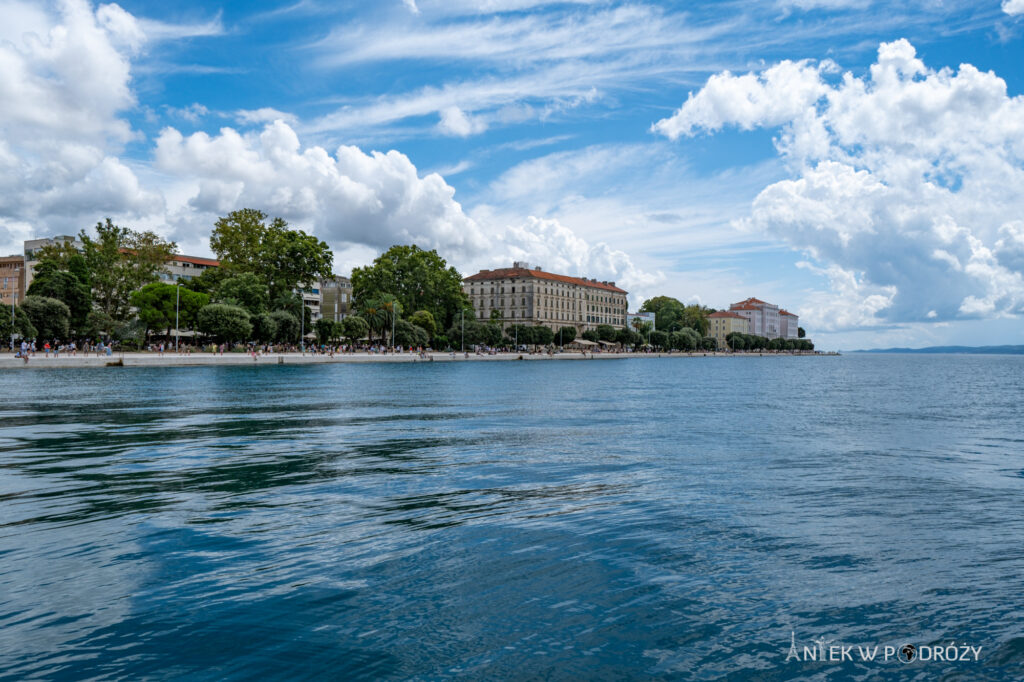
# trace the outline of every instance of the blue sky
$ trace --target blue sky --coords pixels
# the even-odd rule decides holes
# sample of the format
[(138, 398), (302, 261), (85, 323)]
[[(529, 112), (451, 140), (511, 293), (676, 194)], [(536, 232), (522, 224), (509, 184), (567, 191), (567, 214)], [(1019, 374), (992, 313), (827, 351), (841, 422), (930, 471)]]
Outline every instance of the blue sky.
[(174, 238), (183, 252), (206, 256), (212, 221), (232, 208), (254, 205), (330, 242), (340, 275), (397, 242), (434, 247), (467, 274), (522, 258), (551, 270), (615, 280), (633, 293), (633, 304), (662, 293), (716, 307), (754, 295), (793, 310), (821, 347), (838, 348), (904, 345), (1020, 343), (1024, 300), (1024, 225), (1018, 192), (1022, 170), (1024, 0), (874, 2), (870, 0), (777, 0), (680, 3), (516, 0), (383, 0), (379, 2), (204, 2), (91, 4), (82, 0), (34, 3), (0, 1), (0, 164), (6, 168), (0, 183), (0, 241), (13, 253), (24, 238), (76, 231), (106, 216)]

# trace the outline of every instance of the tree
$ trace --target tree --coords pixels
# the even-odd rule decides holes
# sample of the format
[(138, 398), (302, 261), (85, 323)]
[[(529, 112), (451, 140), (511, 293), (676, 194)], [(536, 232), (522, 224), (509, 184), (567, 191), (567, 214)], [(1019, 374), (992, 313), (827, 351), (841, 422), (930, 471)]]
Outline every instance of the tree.
[[(70, 316), (69, 323), (71, 332), (80, 333), (86, 325), (86, 319), (92, 308), (91, 292), (86, 282), (68, 269), (61, 269), (60, 260), (41, 260), (36, 266), (31, 284), (26, 294), (56, 299), (63, 302), (68, 308)], [(77, 253), (67, 260), (69, 267), (75, 267), (80, 272), (85, 260)]]
[(301, 334), (301, 329), (300, 320), (294, 315), (287, 311), (281, 310), (277, 310), (269, 315), (275, 326), (274, 341), (280, 343), (297, 343)]
[(216, 341), (228, 343), (247, 340), (251, 337), (253, 329), (248, 312), (242, 307), (223, 304), (210, 304), (200, 310), (198, 316), (198, 329), (203, 333), (214, 338)]
[(620, 344), (624, 347), (630, 347), (638, 345), (642, 342), (642, 338), (640, 334), (624, 327), (616, 331), (614, 341)]
[(110, 335), (115, 325), (114, 320), (108, 315), (102, 311), (94, 310), (87, 315), (85, 326), (82, 332), (87, 338), (94, 338), (103, 335)]
[[(261, 313), (250, 317), (250, 321), (253, 326), (253, 339), (261, 343), (269, 343), (273, 342), (277, 334), (277, 321), (270, 313)], [(283, 313), (285, 316), (289, 313)]]
[(596, 343), (601, 339), (597, 331), (592, 329), (590, 329), (583, 332), (582, 337), (584, 339)]
[(644, 340), (648, 339), (649, 335), (653, 330), (653, 325), (649, 322), (637, 317), (632, 320), (633, 331), (640, 335)]
[(535, 343), (534, 338), (534, 328), (526, 325), (510, 325), (505, 332), (507, 338), (520, 345), (527, 345)]
[(406, 320), (396, 320), (394, 345), (409, 347), (428, 346), (430, 338), (424, 329)]
[(234, 272), (248, 272), (261, 276), (267, 285), (270, 300), (291, 291), (301, 284), (307, 284), (321, 277), (331, 277), (333, 258), (330, 248), (326, 243), (300, 230), (289, 229), (286, 221), (278, 217), (267, 223), (268, 215), (256, 209), (244, 208), (217, 219), (210, 241), (211, 248), (220, 259), (222, 267)]
[(804, 328), (800, 327), (798, 327), (798, 338), (802, 339), (805, 338), (806, 334)]
[(602, 324), (597, 326), (597, 334), (600, 340), (610, 342), (615, 342), (618, 332), (616, 328), (610, 325), (606, 325)]
[(241, 272), (224, 279), (216, 288), (212, 297), (215, 302), (239, 306), (244, 308), (252, 315), (257, 315), (267, 311), (269, 303), (268, 287), (262, 277), (252, 272)]
[[(308, 306), (305, 305), (302, 296), (298, 294), (290, 291), (279, 294), (271, 303), (271, 309), (274, 311), (284, 311), (292, 315), (298, 324), (308, 332), (312, 329), (312, 313)], [(300, 320), (301, 315), (305, 320)]]
[(688, 327), (684, 327), (678, 331), (670, 333), (670, 343), (674, 349), (686, 351), (693, 351), (700, 347), (702, 342), (702, 337), (694, 330)]
[(344, 318), (341, 322), (341, 333), (344, 338), (348, 340), (351, 345), (355, 345), (360, 340), (368, 335), (369, 331), (369, 327), (365, 319), (361, 317), (351, 315)]
[(314, 327), (318, 343), (323, 345), (328, 343), (339, 335), (340, 331), (340, 324), (325, 318), (321, 318), (315, 322)]
[(649, 342), (655, 347), (659, 349), (664, 349), (668, 347), (669, 343), (669, 333), (662, 331), (651, 331), (649, 338)]
[(536, 345), (540, 345), (547, 346), (552, 344), (554, 340), (554, 331), (550, 328), (544, 325), (534, 326), (532, 331), (533, 339), (533, 343)]
[(91, 280), (93, 297), (99, 309), (115, 320), (126, 320), (130, 314), (130, 298), (132, 293), (144, 285), (158, 279), (158, 274), (177, 250), (176, 243), (167, 241), (150, 231), (140, 232), (116, 225), (108, 218), (105, 223), (101, 222), (95, 226), (96, 236), (95, 240), (83, 230), (79, 235), (83, 245), (83, 255)]
[(38, 331), (33, 325), (25, 311), (21, 306), (17, 306), (14, 311), (13, 330), (11, 314), (0, 314), (0, 343), (9, 344), (13, 334), (18, 336), (23, 339), (29, 339), (38, 337)]
[(436, 250), (425, 251), (414, 245), (396, 245), (374, 260), (371, 265), (354, 269), (351, 277), (354, 299), (359, 302), (379, 299), (385, 295), (394, 296), (400, 304), (402, 310), (430, 312), (439, 328), (447, 329), (453, 325), (461, 310), (469, 305), (468, 297), (462, 292), (462, 277), (454, 267), (448, 267), (446, 261), (437, 254)]
[(25, 297), (21, 305), (22, 309), (37, 332), (37, 337), (42, 340), (56, 339), (62, 341), (68, 338), (69, 333), (70, 311), (67, 305), (61, 301), (54, 298), (30, 295)]
[(148, 338), (150, 331), (156, 329), (160, 330), (167, 329), (169, 334), (175, 320), (177, 287), (161, 282), (153, 282), (132, 293), (131, 300), (132, 305), (136, 308), (138, 319), (145, 325), (144, 338)]
[(680, 321), (683, 326), (688, 327), (694, 330), (702, 337), (707, 335), (710, 325), (708, 318), (708, 308), (698, 305), (685, 306), (682, 318)]
[(685, 311), (685, 306), (677, 299), (666, 296), (658, 296), (645, 301), (640, 308), (640, 312), (655, 312), (655, 329), (663, 331), (677, 331), (682, 325), (681, 321)]
[(409, 322), (423, 329), (431, 338), (437, 333), (437, 325), (434, 317), (428, 310), (418, 310), (409, 317)]
[(704, 336), (702, 340), (702, 349), (709, 351), (717, 351), (717, 339), (713, 337)]
[(577, 333), (576, 327), (570, 326), (564, 326), (559, 329), (559, 341), (560, 345), (571, 344), (576, 339)]

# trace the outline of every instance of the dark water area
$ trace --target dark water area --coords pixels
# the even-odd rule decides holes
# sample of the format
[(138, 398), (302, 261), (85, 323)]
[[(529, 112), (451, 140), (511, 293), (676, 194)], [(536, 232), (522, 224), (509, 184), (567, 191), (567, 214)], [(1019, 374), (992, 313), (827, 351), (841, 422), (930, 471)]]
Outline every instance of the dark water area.
[[(828, 358), (727, 358), (571, 362), (112, 369), (1, 373), (0, 470), (0, 679), (758, 679), (1024, 679), (1024, 357), (883, 355)], [(980, 646), (979, 661), (895, 660), (786, 660), (792, 643), (815, 651), (822, 646)]]

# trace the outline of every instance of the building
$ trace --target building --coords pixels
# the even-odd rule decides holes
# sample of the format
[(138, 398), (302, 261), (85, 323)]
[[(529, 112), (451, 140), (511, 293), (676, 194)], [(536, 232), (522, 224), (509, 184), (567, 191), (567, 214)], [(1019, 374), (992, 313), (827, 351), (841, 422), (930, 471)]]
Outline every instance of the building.
[(650, 323), (652, 331), (656, 329), (656, 314), (653, 312), (640, 312), (636, 313), (627, 313), (626, 318), (626, 326), (632, 331), (637, 331), (633, 320), (638, 320), (642, 323)]
[(327, 279), (322, 279), (319, 286), (321, 297), (321, 303), (320, 308), (323, 316), (334, 321), (339, 321), (343, 319), (353, 311), (352, 286), (350, 279), (346, 277), (337, 276)]
[(322, 302), (321, 285), (320, 281), (317, 281), (305, 286), (300, 285), (297, 290), (301, 293), (304, 305), (310, 309), (311, 317), (311, 321), (315, 322), (322, 318), (322, 311), (321, 304)]
[(749, 298), (743, 301), (731, 305), (728, 311), (739, 315), (749, 320), (750, 326), (749, 334), (760, 336), (770, 339), (779, 338), (780, 331), (779, 307), (756, 298)]
[(615, 286), (613, 282), (554, 274), (522, 262), (515, 262), (511, 268), (484, 270), (463, 280), (463, 289), (471, 301), (479, 321), (497, 319), (504, 327), (511, 324), (544, 325), (556, 330), (563, 326), (575, 326), (579, 332), (593, 329), (602, 324), (623, 328), (626, 322), (628, 292)]
[(795, 314), (789, 312), (785, 310), (779, 310), (780, 322), (780, 337), (784, 339), (796, 339), (800, 336), (798, 332), (799, 326), (799, 317)]
[(719, 349), (724, 349), (728, 346), (726, 339), (729, 334), (734, 332), (746, 334), (750, 333), (750, 322), (748, 318), (734, 312), (724, 311), (719, 311), (708, 315), (709, 328), (708, 331), (708, 336), (715, 338)]
[(0, 258), (0, 303), (6, 306), (19, 303), (24, 297), (26, 288), (25, 282), (26, 274), (25, 257), (16, 255)]
[(164, 271), (160, 273), (160, 280), (172, 283), (181, 280), (187, 281), (200, 276), (206, 269), (219, 267), (220, 263), (214, 259), (174, 254), (165, 266)]
[(66, 235), (59, 235), (51, 238), (47, 238), (28, 240), (24, 241), (24, 262), (25, 260), (24, 291), (31, 285), (35, 266), (38, 264), (41, 250), (48, 246), (58, 246), (62, 244), (69, 243), (78, 251), (84, 250), (84, 243), (74, 236)]

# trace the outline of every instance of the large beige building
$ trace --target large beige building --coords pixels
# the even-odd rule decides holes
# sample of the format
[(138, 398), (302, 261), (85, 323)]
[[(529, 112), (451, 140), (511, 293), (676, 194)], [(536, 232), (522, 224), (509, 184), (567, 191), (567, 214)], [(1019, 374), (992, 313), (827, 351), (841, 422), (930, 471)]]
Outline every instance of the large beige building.
[(7, 306), (19, 302), (24, 298), (26, 274), (25, 260), (23, 256), (0, 257), (0, 282), (2, 286), (0, 290), (0, 303)]
[(750, 334), (750, 323), (747, 318), (734, 312), (724, 311), (719, 311), (708, 315), (709, 328), (708, 336), (715, 338), (719, 349), (725, 349), (727, 345), (726, 337), (731, 333), (736, 332), (746, 334)]
[(321, 300), (320, 306), (323, 317), (334, 321), (341, 321), (353, 311), (352, 290), (350, 278), (339, 276), (335, 277), (321, 280), (319, 288)]
[(750, 321), (750, 327), (749, 334), (760, 336), (770, 339), (778, 338), (780, 333), (779, 306), (752, 297), (731, 305), (729, 311), (744, 317)]
[(546, 272), (538, 267), (531, 268), (528, 263), (515, 262), (511, 268), (484, 270), (465, 279), (462, 288), (470, 298), (479, 321), (491, 320), (493, 311), (503, 327), (512, 324), (545, 325), (555, 330), (564, 326), (575, 326), (581, 333), (603, 324), (625, 327), (628, 304), (626, 291), (615, 286), (615, 282), (573, 277)]

